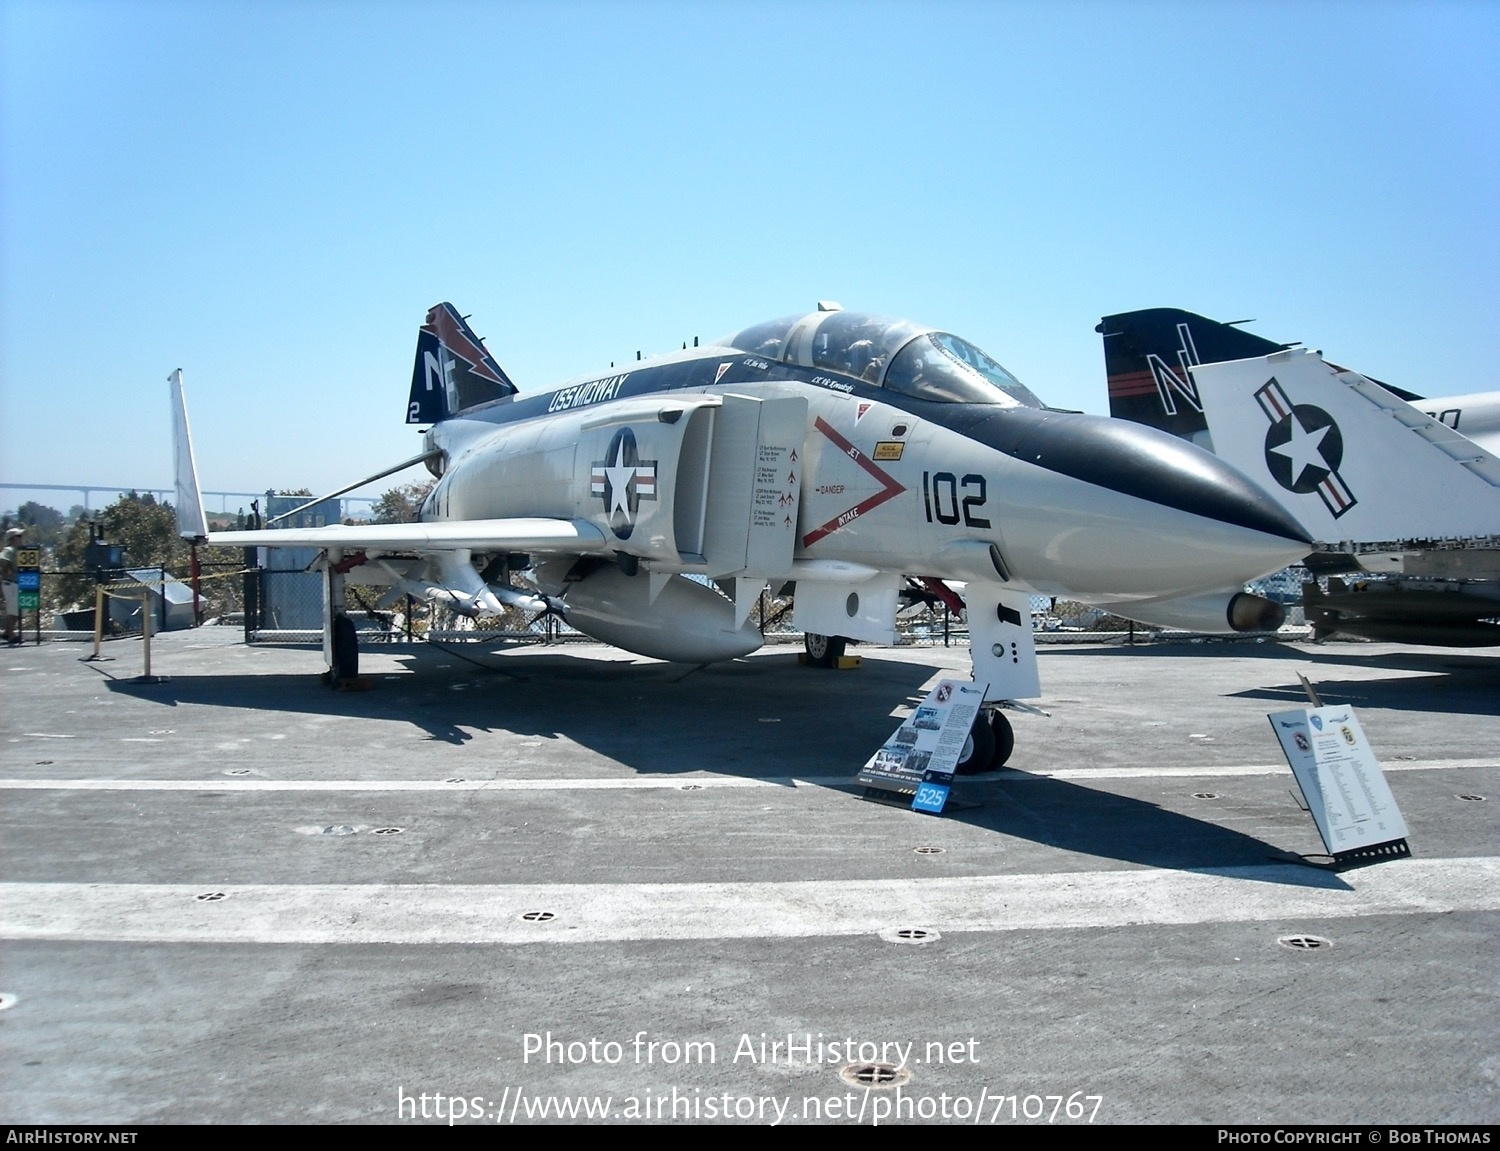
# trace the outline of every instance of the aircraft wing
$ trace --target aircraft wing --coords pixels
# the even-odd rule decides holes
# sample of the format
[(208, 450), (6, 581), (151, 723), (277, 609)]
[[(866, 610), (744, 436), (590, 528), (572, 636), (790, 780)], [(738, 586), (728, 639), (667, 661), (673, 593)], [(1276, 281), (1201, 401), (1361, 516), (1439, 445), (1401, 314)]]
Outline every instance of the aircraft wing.
[(422, 553), (463, 549), (482, 551), (536, 551), (578, 554), (608, 551), (607, 542), (602, 531), (585, 521), (541, 518), (510, 518), (506, 519), (444, 521), (383, 525), (330, 525), (322, 527), (219, 532), (211, 533), (207, 541), (214, 546), (249, 547), (311, 547), (346, 551), (413, 551)]
[[(358, 581), (391, 587), (393, 596), (404, 593), (445, 605), (468, 615), (499, 613), (508, 605), (534, 611), (560, 606), (553, 600), (520, 592), (503, 579), (492, 585), (471, 563), (470, 552), (488, 553), (501, 560), (509, 553), (536, 553), (571, 556), (609, 551), (603, 531), (583, 520), (538, 517), (440, 521), (384, 525), (344, 525), (211, 533), (207, 542), (220, 547), (312, 548), (343, 555), (335, 570), (343, 573), (348, 565), (362, 569)], [(416, 553), (405, 558), (391, 553)]]

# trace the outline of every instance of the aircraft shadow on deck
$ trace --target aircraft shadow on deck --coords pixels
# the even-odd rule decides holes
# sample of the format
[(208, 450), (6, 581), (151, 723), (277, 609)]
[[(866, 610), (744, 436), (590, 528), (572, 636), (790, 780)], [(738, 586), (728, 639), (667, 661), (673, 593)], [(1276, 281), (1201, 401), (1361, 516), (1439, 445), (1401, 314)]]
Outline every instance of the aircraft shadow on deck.
[[(1348, 889), (1341, 879), (1319, 867), (1269, 868), (1273, 864), (1297, 863), (1296, 853), (1226, 827), (1169, 810), (1147, 801), (1098, 790), (1066, 780), (1035, 777), (1024, 780), (999, 781), (978, 794), (957, 790), (958, 809), (949, 809), (943, 817), (1048, 847), (1155, 868), (1217, 873), (1267, 866), (1266, 880), (1288, 885)], [(983, 795), (983, 805), (966, 805)], [(984, 786), (983, 776), (973, 785)]]
[[(1480, 683), (1465, 675), (1406, 676), (1379, 680), (1318, 680), (1315, 685), (1321, 700), (1328, 706), (1349, 705), (1364, 708), (1459, 715), (1500, 716), (1500, 677), (1489, 675)], [(1253, 699), (1294, 707), (1307, 706), (1307, 699), (1300, 683), (1294, 683), (1233, 693), (1232, 698)]]
[[(898, 704), (916, 705), (937, 668), (895, 661), (867, 660), (859, 673), (844, 675), (799, 667), (793, 652), (690, 670), (677, 665), (596, 660), (554, 651), (528, 654), (524, 660), (462, 656), (437, 648), (398, 655), (416, 674), (375, 674), (369, 692), (329, 692), (310, 674), (176, 676), (155, 685), (111, 678), (108, 690), (166, 706), (201, 705), (285, 713), (341, 716), (415, 726), (434, 741), (463, 746), (490, 732), (568, 741), (646, 776), (709, 771), (742, 778), (835, 777), (847, 772), (852, 803), (857, 769), (894, 729)], [(1259, 839), (1143, 801), (1056, 779), (1010, 780), (980, 777), (961, 782), (946, 818), (1062, 851), (1159, 868), (1207, 870), (1254, 867), (1293, 857)], [(1311, 868), (1278, 870), (1277, 882), (1324, 887), (1339, 881)], [(504, 761), (487, 760), (485, 765), (503, 779)]]
[[(409, 648), (392, 654), (413, 674), (373, 672), (369, 690), (333, 692), (320, 685), (317, 674), (174, 675), (159, 684), (111, 676), (108, 690), (168, 706), (195, 704), (261, 711), (336, 716), (412, 724), (434, 741), (461, 745), (488, 731), (552, 739), (565, 737), (586, 749), (641, 772), (666, 773), (707, 770), (754, 777), (783, 777), (810, 760), (850, 763), (850, 748), (879, 747), (896, 723), (890, 713), (902, 702), (916, 703), (936, 668), (871, 660), (853, 677), (799, 667), (794, 652), (692, 668), (681, 665), (596, 659), (570, 654), (564, 649), (530, 650), (520, 659), (432, 648)], [(320, 666), (318, 657), (309, 653), (309, 669)]]
[(1157, 655), (1178, 658), (1219, 658), (1226, 657), (1300, 661), (1323, 664), (1419, 671), (1462, 670), (1500, 674), (1500, 654), (1476, 654), (1474, 649), (1401, 648), (1391, 646), (1369, 650), (1372, 645), (1295, 643), (1248, 641), (1241, 637), (1209, 638), (1200, 643), (1185, 642), (1152, 642), (1040, 646), (1039, 650), (1050, 658), (1078, 656), (1142, 658)]

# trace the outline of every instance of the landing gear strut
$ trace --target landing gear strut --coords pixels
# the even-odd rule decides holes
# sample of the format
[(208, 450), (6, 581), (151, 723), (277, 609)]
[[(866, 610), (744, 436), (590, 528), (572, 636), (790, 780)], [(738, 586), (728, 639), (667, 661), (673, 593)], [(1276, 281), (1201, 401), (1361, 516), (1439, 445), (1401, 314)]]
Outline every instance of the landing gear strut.
[(358, 678), (358, 646), (356, 628), (351, 618), (341, 612), (334, 616), (332, 628), (332, 648), (333, 662), (328, 674), (330, 685), (336, 688), (344, 681), (352, 681)]

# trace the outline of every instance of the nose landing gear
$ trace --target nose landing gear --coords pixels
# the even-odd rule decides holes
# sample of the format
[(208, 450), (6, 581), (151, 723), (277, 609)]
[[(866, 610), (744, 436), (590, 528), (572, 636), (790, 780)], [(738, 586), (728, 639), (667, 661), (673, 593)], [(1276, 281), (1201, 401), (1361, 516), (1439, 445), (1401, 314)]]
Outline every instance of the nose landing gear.
[(973, 774), (1002, 767), (1006, 764), (1014, 749), (1014, 731), (1008, 719), (998, 707), (987, 711), (981, 711), (975, 720), (960, 756), (956, 769), (956, 774)]

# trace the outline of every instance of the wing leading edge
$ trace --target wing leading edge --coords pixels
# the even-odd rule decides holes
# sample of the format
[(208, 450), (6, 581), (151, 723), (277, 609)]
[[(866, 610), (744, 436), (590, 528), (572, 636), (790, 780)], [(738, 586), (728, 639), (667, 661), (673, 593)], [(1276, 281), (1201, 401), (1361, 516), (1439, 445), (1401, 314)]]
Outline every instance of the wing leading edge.
[(511, 518), (376, 525), (330, 525), (322, 527), (253, 530), (210, 533), (209, 542), (217, 546), (252, 547), (310, 547), (348, 552), (362, 550), (426, 552), (463, 549), (478, 551), (536, 551), (575, 554), (602, 553), (609, 550), (603, 532), (586, 521), (539, 518)]
[[(317, 549), (326, 557), (319, 560), (341, 604), (341, 580), (352, 567), (362, 568), (361, 580), (391, 588), (380, 604), (385, 607), (404, 594), (443, 605), (466, 615), (499, 614), (508, 605), (531, 611), (564, 608), (561, 601), (522, 592), (510, 586), (506, 571), (515, 553), (537, 553), (554, 556), (580, 556), (608, 551), (603, 532), (586, 521), (542, 518), (504, 518), (379, 525), (344, 525), (213, 533), (208, 542), (225, 546)], [(491, 566), (482, 574), (472, 563), (474, 553), (491, 556)], [(498, 575), (492, 570), (496, 561), (502, 566)]]

